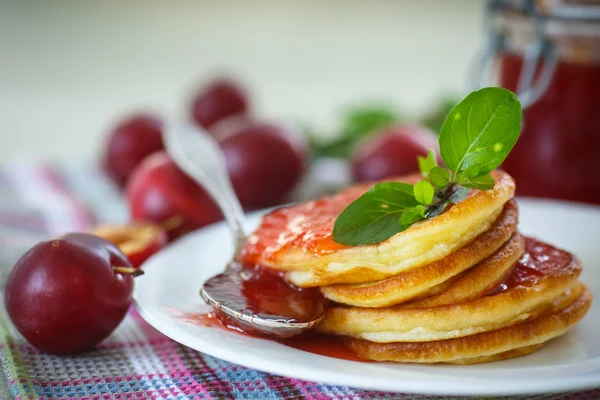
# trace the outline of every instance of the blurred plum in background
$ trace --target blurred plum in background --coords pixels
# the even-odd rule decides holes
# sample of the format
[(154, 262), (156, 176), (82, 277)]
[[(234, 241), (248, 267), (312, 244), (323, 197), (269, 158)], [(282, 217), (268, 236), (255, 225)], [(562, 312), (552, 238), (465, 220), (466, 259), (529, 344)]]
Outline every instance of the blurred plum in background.
[(280, 124), (252, 122), (232, 124), (230, 130), (222, 129), (216, 133), (216, 138), (224, 152), (230, 177), (236, 193), (245, 209), (255, 209), (267, 207), (282, 203), (290, 192), (298, 183), (307, 167), (309, 154), (308, 142), (302, 134), (291, 126)]
[(384, 129), (367, 138), (356, 146), (351, 158), (352, 175), (355, 181), (374, 181), (383, 179), (387, 177), (405, 175), (419, 170), (417, 156), (426, 156), (428, 149), (433, 149), (438, 153), (437, 136), (427, 128), (416, 124), (404, 124), (402, 125), (395, 125)]
[(136, 221), (150, 221), (163, 225), (171, 240), (191, 231), (217, 221), (222, 218), (220, 209), (207, 192), (180, 170), (174, 162), (166, 153), (161, 151), (153, 154), (145, 159), (133, 173), (126, 188), (126, 194), (132, 219)]
[(117, 124), (109, 134), (105, 149), (102, 163), (105, 170), (110, 177), (120, 186), (124, 186), (135, 167), (148, 155), (164, 148), (162, 137), (163, 122), (157, 116), (147, 113), (139, 113), (128, 117)]
[(245, 90), (236, 82), (230, 79), (221, 78), (213, 81), (206, 86), (200, 89), (194, 97), (191, 106), (191, 115), (194, 121), (205, 128), (209, 128), (218, 121), (226, 117), (246, 113), (248, 109), (248, 100)]

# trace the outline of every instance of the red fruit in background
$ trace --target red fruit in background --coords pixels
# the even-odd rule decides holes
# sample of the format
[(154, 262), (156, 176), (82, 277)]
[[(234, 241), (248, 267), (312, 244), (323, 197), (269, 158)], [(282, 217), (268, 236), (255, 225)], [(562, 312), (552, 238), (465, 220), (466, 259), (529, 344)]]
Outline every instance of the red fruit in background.
[(90, 233), (109, 241), (117, 246), (125, 255), (130, 261), (134, 268), (138, 268), (145, 260), (165, 246), (169, 240), (165, 229), (159, 225), (148, 223), (133, 223), (135, 224), (118, 225), (114, 224), (97, 226)]
[(351, 156), (351, 164), (352, 174), (355, 181), (374, 181), (383, 179), (387, 177), (403, 175), (419, 171), (417, 156), (426, 156), (428, 149), (434, 149), (438, 155), (438, 147), (437, 136), (427, 128), (417, 125), (400, 125), (387, 128), (359, 143)]
[(129, 274), (116, 271), (116, 267), (131, 268), (131, 264), (116, 246), (106, 240), (87, 234), (76, 233), (42, 242), (31, 249), (16, 263), (9, 276), (4, 294), (7, 311), (13, 323), (20, 333), (35, 347), (45, 352), (59, 354), (67, 354), (91, 350), (111, 333), (123, 319), (131, 303), (133, 286), (133, 277)]
[(290, 127), (264, 123), (249, 123), (228, 132), (223, 131), (216, 137), (224, 153), (230, 178), (236, 193), (242, 205), (248, 209), (257, 209), (280, 204), (300, 180), (306, 167), (308, 155), (308, 145), (303, 136)]
[(192, 101), (191, 108), (191, 112), (193, 120), (203, 127), (208, 128), (212, 126), (217, 121), (229, 116), (245, 113), (248, 107), (248, 102), (245, 91), (235, 82), (227, 80), (217, 80), (208, 85), (196, 94)]
[(178, 168), (172, 159), (164, 152), (158, 152), (146, 158), (133, 173), (126, 188), (126, 193), (131, 215), (134, 220), (149, 221), (166, 226), (168, 235), (171, 240), (193, 230), (217, 221), (222, 218), (220, 210), (208, 193)]
[(163, 122), (158, 118), (149, 114), (139, 114), (130, 117), (120, 122), (111, 132), (105, 151), (103, 163), (104, 168), (117, 184), (123, 186), (136, 166), (148, 155), (164, 148), (162, 137)]

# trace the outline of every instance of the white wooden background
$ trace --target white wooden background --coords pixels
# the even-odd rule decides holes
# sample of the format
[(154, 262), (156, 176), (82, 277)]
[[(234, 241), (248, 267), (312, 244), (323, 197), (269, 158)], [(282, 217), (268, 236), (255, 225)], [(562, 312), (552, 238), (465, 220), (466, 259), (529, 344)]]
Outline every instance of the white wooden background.
[(342, 104), (370, 99), (388, 99), (409, 112), (419, 112), (439, 94), (448, 91), (464, 92), (468, 65), (481, 42), (482, 0), (432, 0), (294, 1), (290, 0), (152, 1), (0, 1), (0, 163), (26, 158), (42, 158), (54, 160), (87, 159), (97, 156), (107, 128), (120, 115), (136, 108), (153, 108), (176, 115), (183, 113), (190, 90), (213, 73), (229, 72), (239, 75), (252, 90), (255, 110), (266, 118), (303, 119), (328, 127)]

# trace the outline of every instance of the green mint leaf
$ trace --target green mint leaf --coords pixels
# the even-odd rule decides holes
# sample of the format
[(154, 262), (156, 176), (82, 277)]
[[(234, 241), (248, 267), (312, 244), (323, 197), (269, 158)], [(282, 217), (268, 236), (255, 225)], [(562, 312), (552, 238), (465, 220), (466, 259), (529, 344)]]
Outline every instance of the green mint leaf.
[(470, 182), (469, 176), (465, 174), (463, 174), (458, 176), (457, 183), (462, 186), (464, 186)]
[(480, 168), (476, 166), (472, 166), (471, 168), (466, 169), (463, 173), (470, 178), (474, 178), (482, 175), (485, 175), (485, 173), (483, 174), (480, 172)]
[(433, 185), (437, 188), (441, 188), (447, 186), (450, 181), (450, 177), (449, 173), (445, 168), (441, 167), (434, 167), (429, 173), (429, 179)]
[(472, 168), (477, 167), (479, 176), (490, 172), (502, 163), (517, 141), (521, 127), (522, 108), (517, 97), (513, 92), (501, 88), (491, 87), (473, 92), (452, 109), (441, 129), (439, 140), (441, 156), (447, 166), (453, 172), (455, 177)]
[[(487, 174), (479, 176), (473, 177), (466, 176), (462, 179), (463, 183), (460, 184), (467, 188), (477, 189), (482, 190), (489, 190), (493, 189), (495, 182), (493, 178), (490, 174)], [(459, 177), (459, 181), (461, 180)]]
[(399, 222), (403, 229), (404, 230), (414, 223), (419, 221), (425, 218), (425, 206), (419, 205), (412, 208), (407, 209), (402, 213), (400, 217)]
[(435, 190), (433, 186), (429, 182), (425, 180), (421, 180), (415, 184), (413, 188), (414, 198), (420, 203), (424, 205), (428, 205), (432, 203), (435, 194)]
[(418, 156), (417, 157), (420, 172), (423, 177), (426, 178), (428, 177), (430, 172), (433, 168), (437, 167), (437, 158), (433, 149), (429, 149), (426, 157)]
[(352, 246), (379, 243), (400, 232), (405, 229), (399, 222), (401, 215), (406, 209), (413, 208), (419, 205), (413, 194), (413, 185), (397, 182), (378, 183), (345, 208), (335, 221), (333, 232), (333, 239), (338, 243)]

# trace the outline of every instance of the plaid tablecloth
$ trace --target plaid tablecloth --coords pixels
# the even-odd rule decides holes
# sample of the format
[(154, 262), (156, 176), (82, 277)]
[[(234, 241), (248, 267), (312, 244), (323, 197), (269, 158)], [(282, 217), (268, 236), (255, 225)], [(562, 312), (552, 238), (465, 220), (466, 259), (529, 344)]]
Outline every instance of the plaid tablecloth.
[[(451, 398), (368, 391), (309, 382), (272, 375), (232, 364), (192, 350), (169, 339), (152, 328), (132, 309), (119, 327), (96, 351), (75, 356), (53, 356), (40, 353), (22, 339), (11, 326), (4, 314), (0, 318), (0, 353), (10, 392), (18, 399), (194, 399), (200, 398), (291, 399), (333, 399), (394, 398), (416, 400)], [(94, 169), (74, 165), (57, 168), (44, 165), (20, 164), (0, 169), (0, 269), (3, 283), (10, 268), (19, 256), (31, 245), (51, 235), (86, 229), (95, 223), (126, 221), (127, 212), (121, 195), (101, 173)], [(599, 400), (599, 389), (578, 393), (522, 397), (529, 399)], [(450, 397), (455, 400), (465, 397)]]

